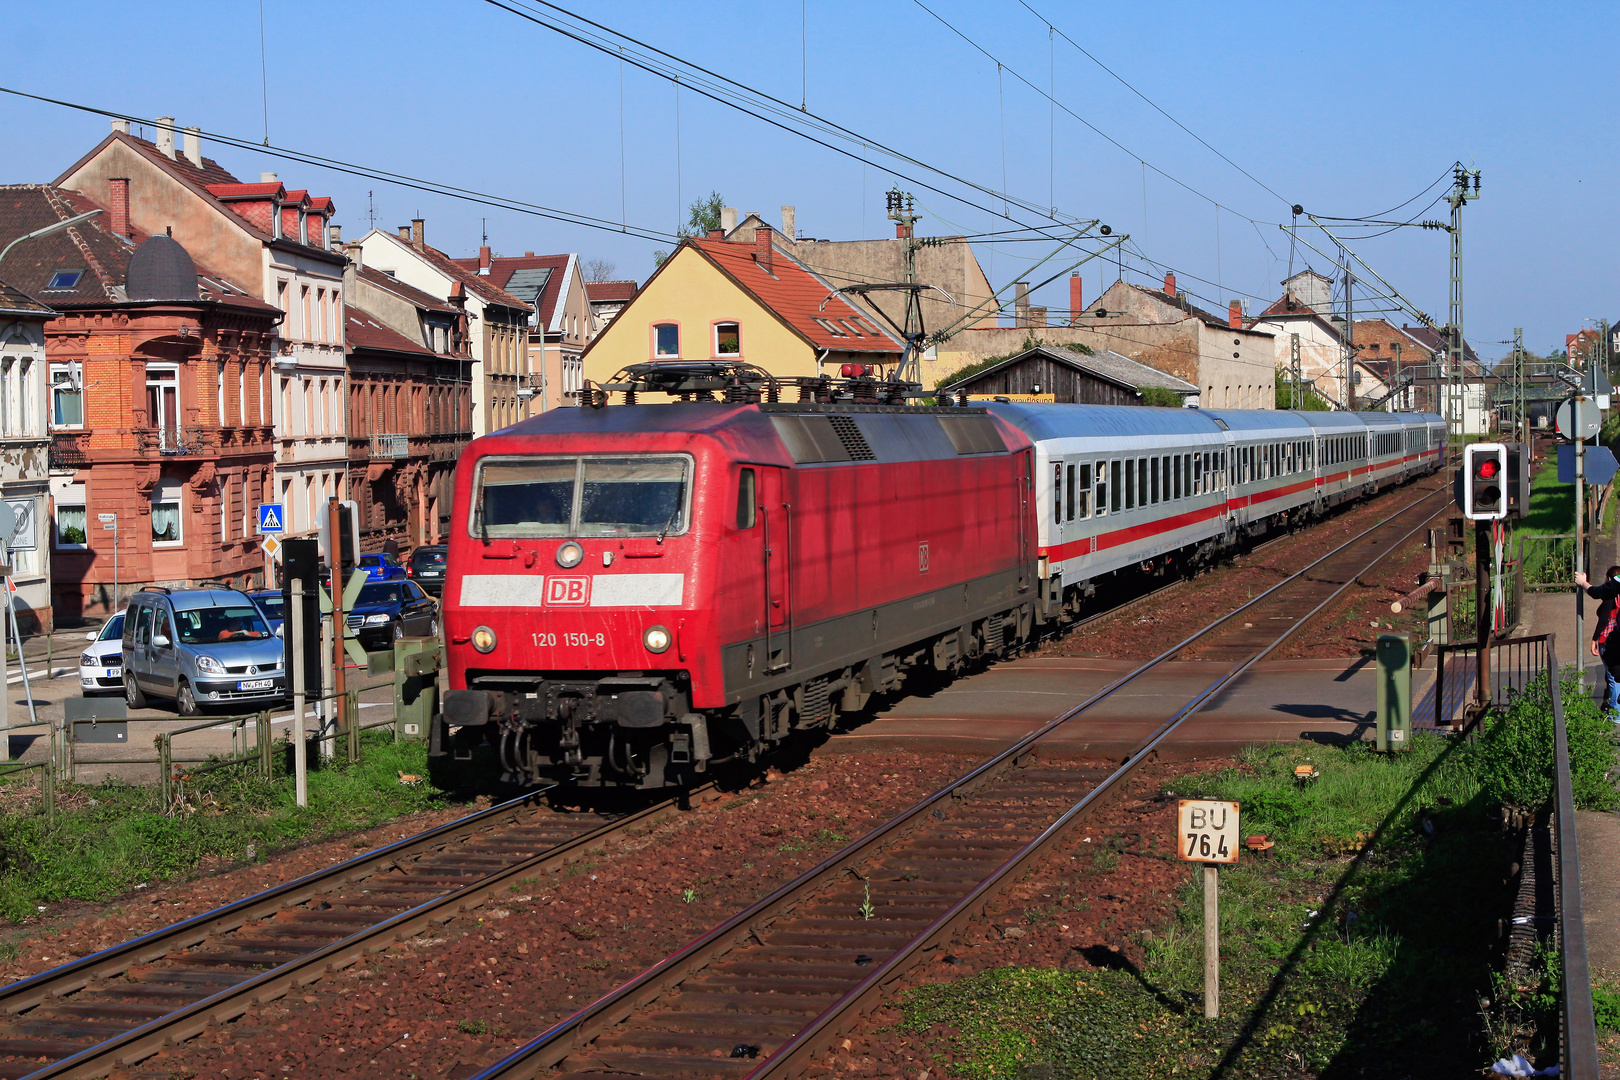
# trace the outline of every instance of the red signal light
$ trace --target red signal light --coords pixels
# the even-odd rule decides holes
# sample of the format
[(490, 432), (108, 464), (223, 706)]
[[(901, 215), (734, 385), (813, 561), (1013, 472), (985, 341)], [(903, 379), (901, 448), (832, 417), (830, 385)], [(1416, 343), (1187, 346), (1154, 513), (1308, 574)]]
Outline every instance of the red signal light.
[(1496, 478), (1499, 471), (1499, 464), (1494, 458), (1482, 457), (1476, 460), (1475, 467), (1476, 476), (1488, 480)]

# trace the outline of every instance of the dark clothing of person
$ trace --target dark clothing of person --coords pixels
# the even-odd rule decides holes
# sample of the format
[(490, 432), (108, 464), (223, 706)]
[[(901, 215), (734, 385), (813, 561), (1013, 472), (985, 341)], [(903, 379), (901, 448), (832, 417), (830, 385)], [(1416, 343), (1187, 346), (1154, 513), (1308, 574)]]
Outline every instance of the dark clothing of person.
[(1606, 664), (1620, 665), (1620, 635), (1612, 632), (1606, 633), (1606, 629), (1613, 631), (1617, 611), (1620, 611), (1620, 578), (1611, 578), (1598, 585), (1589, 585), (1586, 589), (1587, 595), (1600, 602), (1595, 616), (1592, 640), (1600, 642), (1600, 655)]

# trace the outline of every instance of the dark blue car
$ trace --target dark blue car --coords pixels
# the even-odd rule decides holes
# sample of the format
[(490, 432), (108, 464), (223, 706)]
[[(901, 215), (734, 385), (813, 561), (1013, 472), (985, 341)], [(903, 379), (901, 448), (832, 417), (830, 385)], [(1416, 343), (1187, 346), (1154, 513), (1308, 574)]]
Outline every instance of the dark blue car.
[(394, 555), (383, 553), (363, 554), (358, 558), (357, 567), (366, 571), (370, 582), (403, 580), (407, 578), (406, 570)]
[(273, 633), (281, 627), (284, 621), (283, 602), (283, 593), (279, 590), (258, 590), (245, 593), (262, 611)]
[(414, 583), (407, 581), (370, 582), (362, 587), (352, 610), (346, 614), (346, 622), (367, 652), (390, 648), (395, 639), (408, 636), (438, 636), (438, 603)]

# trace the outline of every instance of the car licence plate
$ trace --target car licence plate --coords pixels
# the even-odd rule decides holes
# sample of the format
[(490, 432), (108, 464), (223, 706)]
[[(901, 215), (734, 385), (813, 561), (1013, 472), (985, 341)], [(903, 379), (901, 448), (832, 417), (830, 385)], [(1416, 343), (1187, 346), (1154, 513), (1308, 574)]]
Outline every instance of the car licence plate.
[(269, 689), (274, 686), (274, 679), (259, 679), (261, 680), (242, 681), (238, 683), (238, 691), (249, 691), (254, 690)]

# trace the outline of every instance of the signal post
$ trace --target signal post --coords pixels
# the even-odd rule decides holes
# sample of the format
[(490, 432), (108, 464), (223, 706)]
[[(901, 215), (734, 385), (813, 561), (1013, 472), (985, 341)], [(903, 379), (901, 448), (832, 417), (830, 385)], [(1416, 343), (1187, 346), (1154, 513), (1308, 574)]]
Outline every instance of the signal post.
[(1502, 443), (1477, 443), (1464, 448), (1461, 475), (1461, 501), (1464, 517), (1475, 522), (1476, 588), (1476, 683), (1474, 705), (1470, 708), (1477, 716), (1491, 704), (1489, 639), (1493, 628), (1494, 605), (1491, 592), (1494, 565), (1493, 523), (1507, 517), (1506, 485), (1509, 449)]

